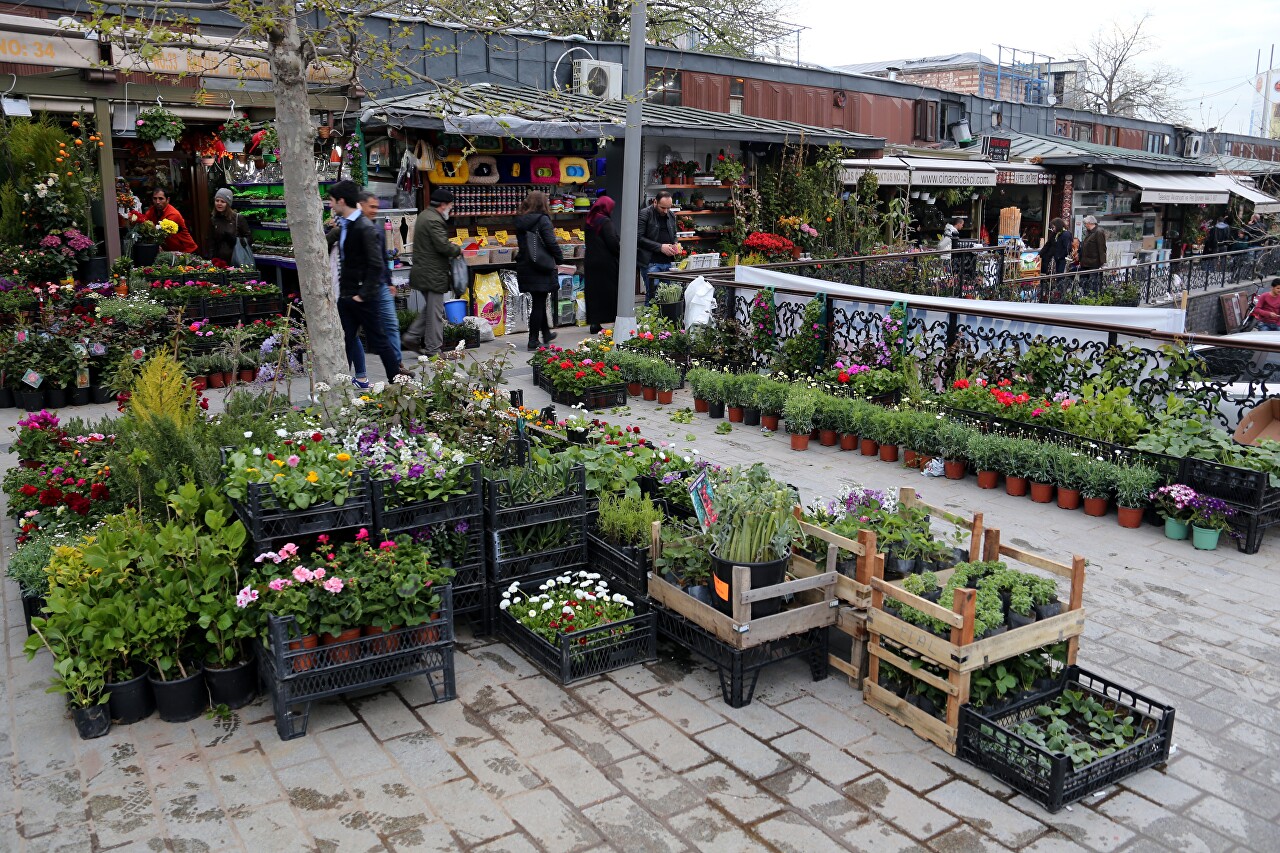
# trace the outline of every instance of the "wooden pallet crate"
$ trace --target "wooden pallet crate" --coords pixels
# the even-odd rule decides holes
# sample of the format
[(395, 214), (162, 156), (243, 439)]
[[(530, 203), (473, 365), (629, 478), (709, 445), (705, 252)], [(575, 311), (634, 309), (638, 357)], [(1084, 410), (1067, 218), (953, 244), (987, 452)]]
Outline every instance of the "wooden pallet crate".
[[(877, 561), (877, 576), (871, 577), (872, 605), (867, 614), (869, 660), (863, 690), (866, 703), (954, 755), (956, 751), (960, 707), (969, 701), (972, 673), (993, 664), (1058, 642), (1068, 643), (1067, 664), (1074, 664), (1086, 618), (1082, 603), (1085, 559), (1076, 554), (1068, 565), (1022, 549), (1001, 543), (999, 529), (984, 530), (982, 559), (1017, 563), (1069, 579), (1071, 592), (1064, 612), (986, 639), (974, 640), (976, 590), (956, 589), (950, 609), (912, 594), (884, 580)], [(946, 694), (945, 719), (938, 719), (878, 685), (881, 660)], [(950, 638), (942, 638), (883, 609), (886, 596), (949, 625)], [(910, 658), (918, 658), (947, 672), (945, 679), (922, 670), (913, 671)], [(945, 583), (949, 571), (937, 573), (940, 583)], [(892, 643), (898, 651), (884, 647), (883, 640)]]

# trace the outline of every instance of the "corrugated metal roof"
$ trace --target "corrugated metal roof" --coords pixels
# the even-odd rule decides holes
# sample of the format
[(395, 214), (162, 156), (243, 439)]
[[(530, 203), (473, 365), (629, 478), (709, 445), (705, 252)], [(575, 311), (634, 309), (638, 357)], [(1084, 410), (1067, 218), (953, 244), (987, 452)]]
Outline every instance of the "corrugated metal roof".
[(1263, 175), (1280, 173), (1280, 162), (1274, 161), (1267, 161), (1221, 154), (1219, 155), (1211, 155), (1205, 159), (1215, 165), (1219, 171), (1236, 174), (1248, 174)]
[(1165, 154), (1159, 154), (1057, 137), (1049, 137), (1017, 132), (1005, 134), (1011, 138), (1011, 155), (1027, 160), (1036, 159), (1052, 165), (1110, 165), (1162, 171), (1183, 171), (1205, 173), (1213, 172), (1215, 167), (1206, 162)]
[[(394, 118), (393, 123), (401, 122), (418, 127), (443, 129), (445, 115), (456, 116), (483, 115), (510, 116), (522, 120), (608, 127), (619, 134), (625, 125), (627, 103), (623, 101), (605, 101), (564, 92), (479, 84), (454, 91), (439, 91), (380, 101), (373, 105), (378, 113), (389, 112)], [(796, 123), (682, 107), (668, 106), (645, 102), (643, 106), (644, 131), (647, 136), (711, 137), (720, 135), (743, 141), (779, 142), (804, 140), (820, 144), (840, 144), (856, 150), (879, 150), (885, 145), (883, 138), (836, 129), (817, 127)]]

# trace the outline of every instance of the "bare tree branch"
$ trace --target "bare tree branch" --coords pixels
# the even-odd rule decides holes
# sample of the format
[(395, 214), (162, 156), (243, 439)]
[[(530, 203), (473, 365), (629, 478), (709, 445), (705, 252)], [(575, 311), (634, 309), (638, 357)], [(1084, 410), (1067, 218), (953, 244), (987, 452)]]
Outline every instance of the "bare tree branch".
[(1185, 75), (1178, 69), (1162, 64), (1144, 66), (1141, 60), (1158, 46), (1144, 30), (1151, 17), (1149, 13), (1130, 23), (1112, 22), (1096, 32), (1085, 49), (1078, 51), (1085, 66), (1078, 88), (1084, 109), (1106, 115), (1148, 118), (1163, 121), (1181, 121), (1184, 114), (1176, 97), (1185, 81)]

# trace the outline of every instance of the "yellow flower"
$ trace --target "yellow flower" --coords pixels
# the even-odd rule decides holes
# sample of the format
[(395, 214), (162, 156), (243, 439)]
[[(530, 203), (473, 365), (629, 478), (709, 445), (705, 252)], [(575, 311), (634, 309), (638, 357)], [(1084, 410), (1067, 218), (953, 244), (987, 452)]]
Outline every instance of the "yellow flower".
[(281, 473), (278, 473), (274, 475), (274, 479), (279, 480), (277, 479), (281, 479), (285, 476)]
[(306, 477), (307, 482), (311, 483), (315, 483), (318, 481), (319, 477), (317, 473), (313, 471), (309, 471)]
[(245, 469), (247, 473), (258, 473), (259, 469), (251, 467)]
[(345, 463), (351, 459), (350, 455), (344, 452), (336, 454), (337, 461)]
[(278, 460), (272, 460), (277, 467), (282, 467), (284, 466), (284, 462), (280, 460), (276, 459)]
[(368, 395), (361, 395), (360, 398), (362, 401), (367, 402), (371, 399)]

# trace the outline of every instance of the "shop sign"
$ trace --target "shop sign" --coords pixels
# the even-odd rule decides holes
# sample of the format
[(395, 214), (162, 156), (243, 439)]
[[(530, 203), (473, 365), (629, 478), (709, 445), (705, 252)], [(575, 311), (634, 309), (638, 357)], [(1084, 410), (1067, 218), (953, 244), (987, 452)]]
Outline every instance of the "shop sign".
[(994, 186), (996, 182), (996, 171), (955, 172), (941, 171), (914, 171), (911, 182), (913, 186)]
[(994, 162), (1009, 162), (1011, 146), (1011, 139), (1007, 138), (995, 137), (986, 136), (983, 141), (983, 152), (988, 159)]
[[(0, 61), (63, 68), (92, 68), (99, 64), (99, 41), (86, 39), (79, 32), (67, 37), (51, 22), (14, 15), (0, 15)], [(17, 31), (19, 26), (23, 29), (38, 29), (44, 31), (37, 33)]]
[[(872, 169), (877, 178), (880, 185), (898, 185), (905, 186), (910, 183), (910, 170), (903, 168), (895, 169)], [(841, 182), (845, 185), (854, 185), (868, 169), (858, 168), (846, 168), (841, 170)]]
[[(202, 37), (199, 43), (194, 43), (189, 47), (170, 47), (148, 51), (144, 56), (137, 51), (117, 46), (112, 47), (113, 62), (122, 71), (132, 71), (246, 80), (271, 80), (269, 63), (264, 59), (234, 55), (235, 48), (265, 53), (267, 47), (264, 43), (213, 37)], [(346, 83), (352, 75), (332, 65), (313, 66), (307, 70), (308, 81), (314, 83)]]
[(1151, 190), (1143, 190), (1141, 194), (1141, 201), (1145, 203), (1176, 204), (1222, 204), (1228, 201), (1230, 196), (1226, 193), (1218, 194), (1206, 192)]
[(997, 184), (1026, 185), (1050, 185), (1054, 183), (1053, 175), (1047, 172), (1037, 171), (1022, 171), (1002, 170), (997, 173)]

